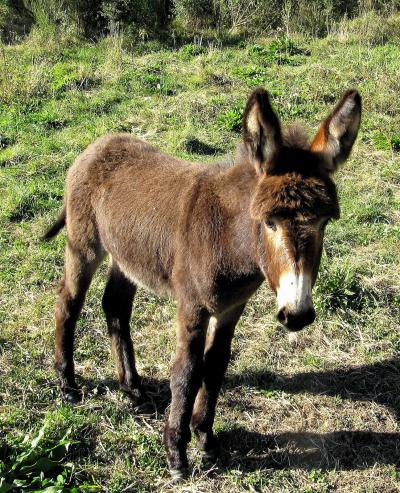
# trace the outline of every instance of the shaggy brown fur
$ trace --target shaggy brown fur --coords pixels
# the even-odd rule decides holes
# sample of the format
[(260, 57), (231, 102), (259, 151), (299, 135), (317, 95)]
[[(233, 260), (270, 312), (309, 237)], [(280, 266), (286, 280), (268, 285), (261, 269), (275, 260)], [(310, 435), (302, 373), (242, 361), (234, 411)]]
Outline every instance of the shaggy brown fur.
[[(134, 353), (129, 331), (132, 302), (137, 286), (145, 286), (156, 293), (173, 295), (178, 301), (176, 358), (171, 373), (172, 402), (164, 437), (171, 474), (181, 478), (188, 467), (186, 452), (191, 427), (206, 455), (214, 459), (217, 447), (212, 430), (217, 398), (230, 355), (230, 346), (235, 326), (248, 299), (266, 278), (276, 293), (282, 274), (291, 266), (296, 265), (296, 271), (310, 272), (315, 282), (320, 259), (324, 226), (328, 219), (340, 216), (335, 186), (330, 177), (331, 171), (348, 156), (360, 124), (361, 101), (357, 91), (348, 92), (322, 126), (310, 147), (298, 131), (282, 136), (280, 124), (263, 89), (257, 89), (250, 96), (244, 114), (243, 147), (233, 165), (215, 165), (186, 163), (165, 154), (146, 143), (124, 134), (109, 135), (98, 140), (80, 155), (68, 172), (64, 211), (45, 237), (54, 236), (66, 222), (67, 236), (65, 270), (56, 310), (56, 366), (64, 395), (71, 402), (80, 398), (75, 380), (73, 358), (74, 328), (94, 272), (107, 253), (111, 260), (110, 276), (102, 299), (112, 343), (121, 387), (135, 399), (145, 398), (135, 366)], [(283, 307), (277, 316), (290, 330), (297, 330), (312, 322), (315, 316), (313, 309), (303, 310)]]

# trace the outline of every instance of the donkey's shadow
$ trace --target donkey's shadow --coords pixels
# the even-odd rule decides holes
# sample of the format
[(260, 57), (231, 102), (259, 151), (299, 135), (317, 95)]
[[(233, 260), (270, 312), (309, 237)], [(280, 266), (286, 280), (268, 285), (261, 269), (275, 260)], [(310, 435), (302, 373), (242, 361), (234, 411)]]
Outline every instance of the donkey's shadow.
[[(252, 470), (269, 467), (278, 468), (292, 467), (310, 469), (317, 467), (323, 469), (362, 469), (378, 463), (400, 465), (400, 433), (392, 433), (361, 431), (338, 431), (329, 433), (295, 432), (272, 435), (264, 435), (239, 428), (219, 433), (219, 438), (223, 448), (222, 468), (240, 467), (245, 470)], [(390, 359), (385, 361), (353, 368), (328, 371), (299, 373), (293, 376), (282, 376), (271, 373), (256, 372), (243, 375), (234, 375), (227, 379), (225, 386), (227, 389), (245, 385), (264, 390), (278, 390), (293, 394), (306, 393), (334, 396), (355, 401), (372, 402), (385, 406), (392, 412), (396, 421), (400, 422), (400, 360)], [(229, 453), (229, 459), (223, 458)]]
[[(337, 431), (329, 433), (295, 432), (266, 435), (236, 427), (218, 434), (222, 452), (218, 466), (219, 470), (231, 470), (239, 467), (245, 471), (268, 468), (330, 469), (335, 468), (344, 470), (361, 469), (378, 464), (393, 464), (400, 467), (400, 433), (392, 433), (349, 430)], [(282, 391), (293, 394), (306, 393), (339, 397), (344, 400), (372, 402), (385, 406), (393, 413), (395, 419), (400, 423), (400, 360), (390, 359), (378, 363), (351, 368), (328, 371), (314, 371), (299, 373), (292, 376), (284, 376), (266, 372), (250, 372), (228, 376), (222, 390), (228, 390), (245, 386), (263, 390)], [(156, 418), (164, 420), (170, 397), (169, 384), (168, 380), (144, 379), (144, 385), (151, 395), (156, 411)], [(118, 386), (115, 381), (107, 380), (96, 384), (98, 391), (116, 390)], [(231, 400), (229, 405), (235, 405)]]
[(344, 470), (364, 469), (379, 464), (388, 464), (400, 466), (400, 433), (387, 433), (356, 431), (340, 431), (329, 433), (291, 432), (274, 435), (265, 435), (240, 428), (236, 428), (218, 434), (222, 447), (222, 454), (219, 469), (224, 470), (240, 469), (244, 471), (251, 471), (270, 468), (275, 469), (299, 468), (307, 470), (316, 469), (327, 470), (331, 469)]
[(282, 376), (274, 373), (262, 372), (248, 372), (244, 375), (234, 375), (228, 378), (224, 388), (232, 388), (245, 385), (259, 389), (272, 391), (276, 390), (294, 394), (307, 393), (339, 397), (344, 400), (348, 399), (356, 401), (369, 401), (385, 406), (394, 413), (396, 420), (400, 422), (400, 360), (394, 358), (368, 365), (327, 371), (304, 372), (291, 376)]

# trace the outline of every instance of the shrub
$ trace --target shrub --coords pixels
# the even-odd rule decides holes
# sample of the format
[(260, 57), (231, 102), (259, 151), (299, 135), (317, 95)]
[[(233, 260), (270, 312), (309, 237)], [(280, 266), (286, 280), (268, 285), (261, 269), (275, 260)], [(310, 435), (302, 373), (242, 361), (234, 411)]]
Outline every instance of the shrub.
[(380, 15), (394, 14), (400, 5), (398, 0), (385, 1), (381, 0), (352, 0), (346, 1), (338, 0), (210, 0), (174, 0), (174, 12), (178, 20), (182, 21), (186, 26), (203, 28), (212, 27), (234, 31), (246, 31), (252, 34), (267, 34), (272, 30), (279, 28), (284, 30), (287, 35), (294, 32), (317, 36), (325, 35), (335, 29), (336, 24), (345, 18), (353, 18), (369, 11), (373, 11)]
[(168, 13), (165, 4), (168, 3), (161, 0), (102, 0), (102, 13), (107, 22), (110, 31), (121, 29), (125, 31), (132, 37), (141, 38), (145, 38), (147, 33), (152, 34), (161, 29), (167, 24)]
[(199, 0), (195, 1), (191, 0), (174, 0), (174, 13), (177, 18), (183, 21), (187, 26), (199, 28), (204, 27), (215, 27), (218, 22), (218, 18), (213, 0)]
[(253, 32), (268, 29), (275, 27), (279, 24), (280, 13), (279, 0), (215, 0), (174, 0), (174, 13), (178, 20), (182, 21), (186, 25), (190, 27), (198, 27), (202, 28), (211, 27), (222, 29), (239, 30), (250, 30)]
[(180, 50), (180, 51), (182, 58), (188, 60), (193, 57), (198, 56), (205, 53), (207, 49), (203, 46), (198, 44), (188, 44), (183, 46)]
[[(273, 30), (281, 29), (289, 36), (291, 31), (320, 37), (338, 28), (343, 36), (352, 36), (359, 33), (364, 34), (375, 44), (389, 35), (399, 38), (399, 18), (393, 17), (390, 22), (380, 22), (383, 16), (393, 15), (400, 6), (400, 0), (350, 0), (346, 2), (342, 0), (149, 0), (0, 0), (0, 26), (2, 39), (10, 40), (16, 34), (22, 34), (28, 31), (34, 22), (44, 34), (64, 32), (76, 34), (92, 39), (102, 35), (123, 32), (127, 38), (136, 42), (151, 37), (158, 37), (164, 33), (169, 21), (173, 16), (177, 19), (176, 28), (181, 24), (187, 28), (202, 29), (215, 28), (220, 32), (226, 30), (242, 34), (246, 32), (256, 35), (262, 34), (267, 35)], [(361, 13), (362, 19), (351, 24), (342, 23), (343, 19), (352, 19)]]
[(22, 0), (0, 0), (0, 40), (4, 42), (10, 42), (23, 35), (29, 32), (34, 21), (33, 14), (25, 6)]
[[(76, 34), (91, 39), (107, 34), (127, 30), (131, 36), (138, 37), (138, 32), (144, 28), (146, 32), (154, 34), (158, 30), (166, 25), (168, 18), (168, 0), (19, 0), (15, 3), (21, 3), (31, 16), (39, 30), (46, 34), (50, 33), (65, 32)], [(0, 22), (7, 17), (10, 10), (7, 3), (14, 3), (12, 0), (0, 0)]]

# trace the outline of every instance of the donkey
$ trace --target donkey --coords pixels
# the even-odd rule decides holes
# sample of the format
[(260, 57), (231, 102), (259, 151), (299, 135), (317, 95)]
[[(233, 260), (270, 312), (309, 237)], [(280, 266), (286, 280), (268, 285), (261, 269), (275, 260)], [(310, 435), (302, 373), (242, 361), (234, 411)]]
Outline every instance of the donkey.
[(359, 128), (361, 115), (361, 98), (356, 90), (347, 92), (321, 126), (310, 145), (301, 130), (283, 132), (265, 90), (259, 87), (249, 96), (243, 118), (243, 141), (234, 162), (214, 165), (184, 162), (161, 152), (152, 146), (127, 134), (115, 134), (100, 138), (82, 153), (69, 170), (66, 181), (65, 205), (59, 218), (44, 236), (48, 239), (56, 235), (65, 224), (67, 229), (65, 268), (56, 309), (56, 343), (55, 364), (64, 397), (71, 402), (79, 401), (81, 394), (75, 380), (73, 359), (74, 329), (93, 275), (103, 258), (108, 254), (110, 261), (109, 276), (102, 302), (112, 343), (121, 388), (137, 403), (145, 400), (146, 396), (136, 369), (129, 325), (133, 300), (137, 286), (144, 286), (156, 293), (171, 295), (177, 300), (177, 348), (170, 381), (172, 397), (164, 438), (170, 472), (175, 479), (182, 479), (188, 471), (187, 446), (193, 431), (206, 458), (213, 461), (217, 458), (218, 445), (212, 430), (217, 399), (230, 356), (231, 342), (235, 327), (249, 298), (266, 278), (276, 295), (278, 321), (290, 331), (297, 331), (314, 321), (316, 315), (312, 300), (312, 290), (319, 268), (325, 226), (329, 220), (339, 218), (338, 196), (331, 175), (339, 164), (348, 158)]

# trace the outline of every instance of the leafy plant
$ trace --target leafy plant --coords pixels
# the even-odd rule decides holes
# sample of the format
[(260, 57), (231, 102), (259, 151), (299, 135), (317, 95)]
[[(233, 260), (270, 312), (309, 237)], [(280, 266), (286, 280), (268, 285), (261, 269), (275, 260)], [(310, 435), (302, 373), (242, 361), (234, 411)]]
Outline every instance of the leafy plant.
[(232, 72), (234, 76), (238, 77), (238, 78), (246, 81), (249, 86), (260, 86), (264, 84), (267, 79), (267, 75), (265, 69), (257, 65), (246, 65), (244, 66), (238, 66), (234, 68)]
[(203, 46), (199, 44), (188, 44), (183, 46), (180, 50), (180, 51), (182, 58), (186, 60), (191, 58), (192, 57), (198, 56), (205, 53), (207, 49)]
[(82, 90), (88, 89), (96, 85), (97, 81), (84, 71), (81, 66), (71, 63), (60, 63), (62, 62), (55, 64), (52, 70), (52, 76), (51, 89), (56, 92), (60, 92), (74, 88)]
[(218, 124), (225, 129), (230, 130), (236, 132), (240, 132), (242, 127), (242, 109), (238, 107), (235, 107), (227, 112), (220, 115), (218, 119)]
[(66, 462), (70, 447), (79, 442), (69, 439), (71, 429), (67, 430), (59, 441), (45, 441), (46, 426), (43, 426), (36, 437), (31, 441), (28, 435), (19, 443), (15, 443), (13, 449), (6, 445), (0, 452), (5, 458), (4, 462), (0, 462), (0, 493), (14, 492), (19, 491), (28, 492), (63, 493), (78, 493), (86, 491), (98, 491), (97, 486), (86, 484), (74, 486), (74, 465), (70, 462)]
[(297, 58), (292, 58), (293, 56), (300, 55), (308, 56), (312, 53), (308, 50), (297, 47), (292, 39), (286, 36), (281, 36), (268, 45), (256, 44), (249, 47), (248, 52), (251, 57), (266, 66), (274, 64), (282, 64), (296, 66), (301, 64), (304, 60)]

